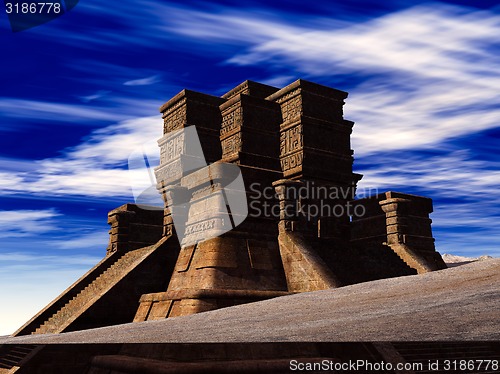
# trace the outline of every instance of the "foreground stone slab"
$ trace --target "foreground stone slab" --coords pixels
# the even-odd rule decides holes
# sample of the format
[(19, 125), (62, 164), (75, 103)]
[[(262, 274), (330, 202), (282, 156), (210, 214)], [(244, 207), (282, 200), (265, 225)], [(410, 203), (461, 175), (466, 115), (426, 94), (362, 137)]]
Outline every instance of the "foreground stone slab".
[(381, 280), (321, 291), (309, 292), (187, 316), (101, 328), (77, 332), (0, 339), (0, 343), (19, 344), (76, 343), (167, 343), (221, 342), (350, 341), (405, 341), (500, 340), (500, 321), (497, 314), (500, 309), (500, 259), (490, 259), (448, 269), (417, 275)]

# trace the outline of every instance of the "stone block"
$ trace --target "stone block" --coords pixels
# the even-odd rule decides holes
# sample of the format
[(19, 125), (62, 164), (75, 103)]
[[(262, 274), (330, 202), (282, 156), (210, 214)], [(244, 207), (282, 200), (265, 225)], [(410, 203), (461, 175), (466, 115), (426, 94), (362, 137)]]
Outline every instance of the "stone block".
[(269, 96), (278, 91), (278, 88), (252, 81), (246, 80), (220, 97), (227, 100), (231, 99), (238, 95), (243, 94), (248, 95), (254, 97), (263, 99)]

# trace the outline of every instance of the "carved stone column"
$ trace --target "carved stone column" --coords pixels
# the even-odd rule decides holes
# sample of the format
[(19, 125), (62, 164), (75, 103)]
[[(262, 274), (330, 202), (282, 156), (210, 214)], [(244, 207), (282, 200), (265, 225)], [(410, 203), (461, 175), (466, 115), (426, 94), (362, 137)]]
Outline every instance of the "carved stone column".
[(183, 231), (184, 227), (181, 221), (187, 217), (186, 204), (190, 198), (187, 194), (186, 188), (180, 186), (181, 179), (196, 170), (207, 166), (207, 164), (219, 160), (221, 156), (221, 148), (219, 138), (219, 134), (222, 118), (219, 107), (226, 99), (187, 90), (183, 90), (171, 99), (160, 108), (164, 122), (164, 136), (157, 141), (160, 148), (160, 164), (155, 170), (158, 191), (162, 194), (165, 203), (164, 222), (164, 235), (174, 234), (173, 227), (173, 213), (176, 218), (176, 229)]
[(353, 153), (350, 144), (350, 137), (354, 122), (343, 119), (343, 105), (347, 96), (346, 92), (302, 80), (298, 80), (266, 98), (281, 105), (282, 121), (280, 128), (280, 155), (281, 167), (285, 178), (330, 181), (349, 188), (353, 182), (359, 180), (361, 176), (352, 173)]
[[(352, 172), (353, 154), (350, 144), (350, 137), (354, 123), (343, 119), (343, 105), (348, 93), (302, 80), (298, 80), (266, 98), (279, 104), (282, 112), (282, 122), (280, 126), (280, 163), (284, 178), (303, 181), (308, 197), (301, 202), (305, 210), (318, 213), (314, 216), (307, 212), (307, 236), (331, 240), (342, 239), (347, 241), (349, 220), (347, 203), (354, 198), (357, 181), (361, 180), (361, 175)], [(318, 197), (316, 192), (319, 188), (327, 192), (328, 197)], [(336, 206), (343, 208), (343, 213), (337, 214)]]
[(145, 207), (134, 204), (124, 204), (108, 213), (108, 224), (112, 226), (109, 232), (110, 236), (107, 252), (109, 254), (116, 252), (123, 252), (152, 245), (162, 238), (162, 218), (163, 212), (159, 209), (142, 209)]
[(396, 254), (419, 273), (447, 268), (439, 253), (435, 249), (434, 239), (432, 235), (430, 214), (433, 210), (432, 205), (432, 200), (427, 198), (411, 195), (393, 192), (385, 192), (386, 199), (379, 202), (380, 205), (386, 216), (387, 243)]
[(298, 231), (300, 228), (300, 216), (299, 211), (301, 202), (299, 198), (299, 188), (303, 187), (304, 183), (298, 181), (287, 179), (282, 179), (273, 183), (279, 202), (280, 212), (279, 231)]
[(164, 188), (163, 191), (163, 196), (165, 203), (163, 236), (173, 236), (177, 237), (177, 235), (183, 236), (188, 214), (188, 205), (190, 197), (186, 187), (172, 185)]
[[(221, 155), (221, 148), (219, 140), (219, 132), (222, 119), (219, 107), (226, 99), (197, 92), (189, 90), (183, 90), (178, 94), (164, 104), (160, 109), (164, 123), (164, 135), (177, 130), (190, 126), (196, 126), (196, 127), (207, 163), (214, 162), (220, 159)], [(162, 155), (166, 152), (162, 148)]]
[(386, 216), (387, 244), (406, 244), (408, 231), (408, 209), (410, 202), (410, 200), (402, 198), (390, 198), (380, 202), (380, 205)]
[(279, 125), (281, 118), (280, 108), (277, 104), (258, 97), (251, 96), (246, 94), (238, 94), (220, 106), (223, 119), (220, 134), (222, 149), (222, 161), (272, 170), (279, 170), (278, 150)]
[(108, 213), (108, 223), (111, 227), (109, 233), (109, 243), (107, 249), (107, 255), (115, 252), (124, 252), (128, 250), (129, 234), (130, 223), (135, 215), (135, 212), (130, 211), (126, 211), (115, 209)]

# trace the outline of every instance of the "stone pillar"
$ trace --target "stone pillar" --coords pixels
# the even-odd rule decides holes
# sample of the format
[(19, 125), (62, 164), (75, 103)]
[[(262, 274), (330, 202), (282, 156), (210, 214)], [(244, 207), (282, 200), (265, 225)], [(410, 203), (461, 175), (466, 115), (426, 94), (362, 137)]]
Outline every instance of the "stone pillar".
[(305, 292), (337, 287), (341, 284), (328, 265), (319, 255), (316, 249), (312, 246), (310, 241), (304, 239), (303, 233), (305, 225), (301, 216), (300, 209), (302, 202), (300, 198), (300, 189), (304, 187), (304, 183), (298, 181), (286, 179), (282, 179), (273, 183), (279, 202), (280, 210), (279, 233), (278, 237), (280, 252), (288, 288), (288, 292)]
[[(204, 167), (209, 163), (219, 160), (221, 156), (221, 148), (219, 138), (219, 134), (222, 118), (219, 107), (226, 99), (187, 90), (183, 90), (171, 99), (160, 108), (164, 122), (164, 135), (158, 142), (160, 149), (160, 164), (155, 170), (158, 191), (162, 194), (165, 203), (164, 222), (164, 235), (172, 235), (172, 214), (171, 207), (167, 206), (169, 201), (175, 201), (176, 210), (182, 209), (182, 204), (179, 199), (188, 199), (181, 190), (171, 187), (180, 184), (181, 178), (195, 170)], [(190, 126), (195, 126), (197, 134), (192, 129), (178, 132)], [(179, 212), (179, 217), (186, 213)]]
[(379, 203), (386, 216), (387, 244), (404, 244), (424, 250), (429, 251), (435, 251), (434, 240), (432, 234), (431, 225), (432, 221), (428, 216), (433, 210), (431, 199), (418, 196), (394, 192), (390, 191), (385, 193), (386, 199), (380, 201)]
[[(343, 119), (343, 105), (348, 93), (302, 80), (298, 80), (266, 98), (279, 104), (282, 112), (282, 122), (280, 126), (280, 163), (284, 178), (303, 181), (308, 196), (301, 202), (306, 212), (316, 211), (316, 215), (307, 214), (307, 235), (312, 238), (318, 237), (330, 240), (339, 239), (348, 239), (348, 201), (354, 199), (356, 184), (362, 176), (352, 172), (353, 154), (350, 143), (353, 122)], [(344, 207), (344, 213), (337, 216), (334, 210), (336, 206)], [(320, 189), (327, 192), (327, 197), (317, 196), (316, 192)]]
[(417, 270), (418, 273), (422, 273), (447, 268), (439, 253), (435, 251), (434, 239), (432, 235), (431, 224), (432, 220), (429, 218), (429, 214), (433, 211), (431, 199), (418, 196), (411, 195), (393, 192), (385, 192), (386, 199), (379, 202), (380, 206), (386, 215), (387, 245), (411, 267)]
[(135, 212), (129, 211), (122, 211), (118, 209), (114, 209), (108, 213), (108, 219), (107, 223), (111, 226), (109, 233), (109, 243), (107, 249), (107, 253), (108, 255), (115, 252), (126, 252), (128, 249), (129, 233), (129, 229), (130, 223), (134, 216), (135, 216)]
[[(298, 80), (266, 98), (280, 105), (282, 116), (280, 127), (280, 142), (279, 149), (280, 165), (284, 179), (301, 181), (301, 193), (296, 199), (298, 220), (281, 220), (280, 225), (279, 243), (287, 279), (309, 278), (313, 284), (324, 276), (331, 280), (327, 282), (331, 286), (343, 283), (346, 263), (354, 263), (352, 259), (346, 258), (349, 254), (349, 201), (354, 199), (356, 184), (362, 176), (353, 172), (353, 153), (350, 142), (350, 137), (354, 123), (343, 118), (343, 105), (348, 93), (303, 80)], [(276, 185), (278, 192), (291, 189), (290, 185), (280, 186), (279, 180)], [(291, 287), (289, 281), (289, 289), (300, 290), (308, 290), (305, 285)], [(324, 275), (319, 277), (314, 267), (322, 268)], [(309, 265), (306, 269), (301, 265), (306, 258)], [(284, 200), (280, 203), (284, 206), (293, 204)]]
[(303, 80), (298, 80), (266, 98), (280, 104), (282, 113), (282, 122), (280, 126), (280, 156), (281, 168), (285, 178), (294, 179), (306, 179), (333, 182), (348, 188), (362, 176), (352, 173), (353, 155), (350, 145), (350, 137), (354, 123), (343, 118), (343, 105), (348, 93)]
[[(187, 219), (187, 204), (189, 201), (189, 194), (186, 188), (181, 186), (171, 185), (163, 188), (163, 199), (165, 200), (163, 236), (172, 236), (177, 239), (177, 233), (176, 229), (181, 231), (180, 236), (184, 235), (184, 231)], [(173, 221), (175, 216), (175, 222)]]
[(279, 202), (280, 211), (279, 232), (288, 231), (299, 231), (300, 222), (299, 211), (301, 202), (298, 197), (298, 189), (304, 186), (303, 182), (287, 179), (282, 179), (273, 183)]
[(134, 204), (124, 204), (108, 213), (108, 224), (112, 226), (109, 232), (110, 238), (107, 250), (107, 254), (118, 252), (123, 252), (148, 246), (153, 244), (162, 238), (162, 221), (163, 211), (153, 207), (148, 207), (152, 209), (142, 209), (145, 207)]
[(277, 156), (279, 123), (281, 118), (279, 105), (260, 98), (242, 94), (238, 94), (220, 106), (223, 119), (220, 134), (222, 149), (222, 161), (272, 170), (279, 170), (279, 161)]
[(264, 198), (264, 190), (272, 190), (272, 182), (282, 177), (279, 161), (279, 126), (281, 122), (281, 112), (279, 104), (264, 99), (269, 95), (277, 91), (277, 88), (250, 81), (246, 81), (222, 96), (228, 100), (220, 106), (223, 120), (220, 132), (220, 139), (222, 146), (222, 162), (237, 164), (241, 171), (246, 187), (249, 206), (249, 216), (244, 223), (232, 231), (230, 235), (240, 232), (241, 236), (258, 231), (262, 237), (275, 238), (278, 228), (274, 225), (277, 219), (263, 210), (253, 209), (254, 206), (260, 208), (267, 204), (273, 206), (277, 203), (275, 198)]
[[(221, 155), (221, 148), (219, 140), (219, 132), (222, 119), (219, 107), (226, 99), (197, 92), (189, 90), (183, 90), (178, 94), (161, 106), (160, 110), (164, 123), (164, 135), (176, 130), (182, 129), (189, 126), (196, 126), (205, 157), (208, 163), (214, 162), (220, 159)], [(166, 150), (162, 149), (162, 155), (164, 155)]]
[(387, 244), (406, 244), (409, 226), (408, 223), (408, 213), (410, 200), (402, 198), (390, 198), (380, 202), (380, 206), (386, 215)]

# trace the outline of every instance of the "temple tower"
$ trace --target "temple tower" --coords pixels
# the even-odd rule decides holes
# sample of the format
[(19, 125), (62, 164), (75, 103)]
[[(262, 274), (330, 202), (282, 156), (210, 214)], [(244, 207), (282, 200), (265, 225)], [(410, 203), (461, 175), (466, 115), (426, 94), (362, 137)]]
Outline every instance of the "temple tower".
[[(171, 227), (175, 222), (175, 229), (179, 230), (174, 210), (185, 209), (185, 222), (179, 257), (166, 292), (146, 295), (141, 298), (141, 305), (135, 320), (156, 319), (184, 315), (268, 298), (287, 294), (287, 288), (277, 240), (277, 219), (257, 209), (246, 208), (248, 217), (238, 217), (239, 212), (231, 211), (230, 197), (241, 191), (244, 196), (262, 197), (266, 189), (272, 191), (272, 182), (282, 177), (279, 160), (279, 125), (281, 121), (280, 105), (264, 99), (278, 89), (247, 80), (220, 98), (203, 96), (205, 101), (219, 104), (216, 112), (213, 106), (191, 110), (207, 111), (206, 117), (213, 114), (213, 128), (219, 128), (218, 138), (222, 159), (207, 166), (180, 171), (178, 166), (170, 169), (174, 160), (170, 157), (161, 157), (162, 163), (157, 169), (158, 187), (166, 198), (165, 218), (166, 226)], [(169, 138), (172, 130), (189, 125), (188, 118), (205, 118), (203, 113), (191, 114), (187, 105), (183, 113), (185, 120), (180, 123), (175, 115), (165, 116), (166, 140), (160, 140), (160, 145), (165, 144), (161, 154), (176, 154), (168, 146), (175, 147), (177, 143)], [(235, 191), (233, 187), (227, 188), (235, 169), (241, 174), (244, 184), (239, 187), (240, 191)], [(214, 133), (205, 131), (205, 137), (199, 137), (203, 150), (212, 148), (207, 139), (213, 141)], [(168, 113), (175, 111), (176, 102), (175, 98), (165, 104), (161, 110)], [(175, 177), (161, 181), (162, 170), (176, 170)], [(193, 158), (184, 147), (177, 156), (180, 160)], [(272, 197), (268, 203), (263, 199), (262, 203), (276, 204), (276, 200)], [(228, 225), (234, 225), (229, 232), (224, 230)], [(230, 164), (237, 165), (232, 170), (227, 169)], [(171, 124), (172, 118), (176, 118), (176, 124)], [(176, 231), (169, 228), (164, 233)]]

